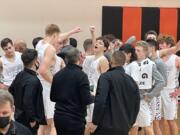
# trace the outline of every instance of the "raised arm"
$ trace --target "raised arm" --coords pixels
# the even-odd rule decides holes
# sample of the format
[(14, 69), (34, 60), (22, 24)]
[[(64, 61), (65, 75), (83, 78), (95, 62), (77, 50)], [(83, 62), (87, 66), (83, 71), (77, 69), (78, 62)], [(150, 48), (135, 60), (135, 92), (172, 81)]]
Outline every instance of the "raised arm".
[(60, 34), (60, 40), (63, 41), (69, 38), (71, 35), (81, 32), (81, 28), (79, 27), (77, 27), (67, 32), (63, 33)]
[(174, 54), (178, 51), (180, 50), (180, 39), (175, 46), (167, 49), (159, 50), (159, 56), (162, 57), (168, 55)]
[(95, 27), (96, 26), (90, 26), (89, 30), (90, 28), (90, 30), (92, 41), (93, 46), (95, 46), (96, 40)]

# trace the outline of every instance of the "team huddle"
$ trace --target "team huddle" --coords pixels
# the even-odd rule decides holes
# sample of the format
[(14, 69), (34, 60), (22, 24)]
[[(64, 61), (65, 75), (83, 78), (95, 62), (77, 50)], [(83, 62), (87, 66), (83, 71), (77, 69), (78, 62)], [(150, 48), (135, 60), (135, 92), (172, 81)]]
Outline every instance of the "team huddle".
[[(140, 128), (147, 135), (165, 135), (165, 128), (168, 124), (170, 135), (178, 135), (178, 128), (176, 123), (178, 107), (178, 96), (180, 95), (179, 82), (180, 57), (176, 54), (180, 49), (180, 42), (176, 43), (173, 37), (169, 35), (161, 34), (157, 35), (156, 31), (150, 30), (145, 35), (145, 39), (140, 41), (130, 40), (123, 42), (111, 34), (96, 38), (96, 28), (91, 25), (90, 30), (91, 38), (85, 40), (83, 45), (84, 51), (82, 52), (77, 49), (77, 44), (76, 40), (70, 40), (70, 37), (74, 34), (81, 32), (81, 29), (78, 27), (66, 33), (62, 33), (57, 25), (51, 24), (46, 27), (44, 38), (38, 37), (33, 40), (34, 49), (27, 49), (25, 45), (16, 47), (10, 38), (5, 38), (1, 40), (1, 47), (5, 54), (0, 58), (1, 76), (0, 92), (8, 90), (12, 94), (15, 107), (14, 119), (26, 127), (31, 131), (26, 134), (51, 135), (107, 135), (137, 135)], [(11, 123), (7, 123), (1, 126), (1, 114), (0, 116), (0, 134), (6, 135), (5, 127)], [(1, 98), (3, 94), (0, 93), (0, 107), (1, 105)]]

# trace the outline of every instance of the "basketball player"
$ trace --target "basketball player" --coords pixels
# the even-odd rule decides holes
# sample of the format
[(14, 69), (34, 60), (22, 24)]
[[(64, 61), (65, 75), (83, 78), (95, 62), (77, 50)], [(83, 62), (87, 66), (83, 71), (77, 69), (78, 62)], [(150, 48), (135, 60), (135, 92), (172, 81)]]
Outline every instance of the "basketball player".
[[(104, 53), (108, 48), (109, 44), (107, 40), (105, 38), (101, 37), (100, 37), (96, 39), (95, 36), (95, 27), (90, 27), (90, 30), (92, 35), (92, 39), (94, 47), (94, 53), (95, 55), (86, 56), (86, 57), (83, 63), (83, 68), (84, 72), (88, 75), (88, 77), (90, 84), (92, 96), (93, 94), (95, 97), (97, 84), (100, 74), (101, 74), (105, 72), (109, 69), (109, 63), (107, 59), (104, 55)], [(86, 127), (85, 133), (86, 135), (90, 134), (89, 125), (90, 122), (92, 122), (92, 117), (94, 105), (92, 103), (89, 107), (88, 105), (87, 113), (87, 117), (86, 119), (88, 124), (87, 125), (87, 129)]]
[[(156, 41), (152, 39), (149, 39), (145, 41), (148, 43), (148, 54), (150, 59), (156, 64), (157, 68), (157, 69), (161, 74), (163, 77), (165, 81), (165, 87), (167, 82), (166, 66), (164, 62), (163, 63), (162, 59), (157, 56), (157, 53), (158, 45), (157, 41)], [(154, 97), (150, 104), (153, 118), (153, 127), (155, 134), (156, 135), (162, 135), (162, 133), (160, 129), (161, 112), (162, 108), (161, 96), (159, 95), (158, 97)]]
[[(139, 76), (138, 80), (138, 84), (140, 92), (141, 100), (140, 105), (140, 109), (135, 125), (131, 131), (131, 134), (133, 135), (137, 135), (138, 126), (139, 127), (143, 127), (146, 134), (147, 135), (154, 135), (154, 132), (152, 126), (152, 119), (150, 106), (149, 104), (152, 99), (160, 94), (160, 90), (163, 88), (164, 84), (165, 83), (163, 78), (159, 72), (158, 71), (154, 62), (153, 62), (148, 58), (148, 47), (146, 42), (144, 41), (140, 41), (136, 43), (136, 47), (135, 48), (137, 56), (137, 62), (139, 66), (138, 68), (139, 70), (138, 74), (137, 72), (136, 72), (137, 76)], [(135, 71), (137, 71), (138, 70), (133, 70)]]
[[(167, 67), (167, 85), (163, 90), (161, 93), (162, 100), (163, 116), (164, 120), (167, 120), (167, 124), (168, 123), (171, 135), (178, 135), (178, 128), (175, 120), (177, 119), (177, 98), (175, 97), (170, 97), (170, 93), (174, 92), (179, 86), (178, 81), (179, 72), (180, 66), (180, 57), (177, 56), (173, 54), (172, 54), (164, 57), (163, 56), (163, 61), (164, 61)], [(172, 36), (166, 35), (160, 35), (158, 39), (159, 44), (159, 48), (163, 50), (171, 47), (174, 46), (175, 42)]]
[(54, 112), (54, 103), (50, 101), (50, 91), (53, 75), (58, 71), (59, 71), (62, 64), (62, 59), (59, 59), (57, 55), (56, 54), (57, 50), (55, 49), (59, 48), (56, 46), (61, 36), (62, 40), (72, 34), (80, 32), (80, 28), (76, 28), (68, 32), (61, 35), (60, 36), (60, 31), (59, 27), (55, 24), (51, 24), (47, 26), (45, 30), (45, 37), (43, 40), (39, 41), (37, 45), (36, 44), (36, 49), (38, 52), (38, 56), (40, 63), (39, 71), (40, 77), (39, 75), (42, 84), (43, 86), (43, 94), (45, 109), (45, 113), (47, 120), (48, 125), (46, 126), (40, 126), (39, 134), (42, 135), (46, 135), (46, 134), (50, 135), (54, 135), (56, 134), (53, 120)]
[(23, 70), (23, 64), (21, 58), (21, 53), (17, 52), (15, 52), (15, 48), (14, 48), (12, 40), (8, 38), (4, 38), (1, 42), (1, 47), (5, 54), (0, 59), (0, 64), (1, 72), (3, 79), (1, 84), (0, 82), (0, 88), (3, 89), (8, 89), (8, 88), (11, 84), (14, 79), (19, 72)]

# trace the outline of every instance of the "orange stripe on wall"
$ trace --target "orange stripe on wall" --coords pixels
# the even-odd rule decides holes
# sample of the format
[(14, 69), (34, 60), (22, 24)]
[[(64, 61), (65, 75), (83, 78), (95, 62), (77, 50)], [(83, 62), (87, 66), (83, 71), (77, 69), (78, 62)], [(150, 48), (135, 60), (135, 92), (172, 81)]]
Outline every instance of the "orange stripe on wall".
[(173, 35), (176, 40), (177, 37), (177, 29), (178, 17), (178, 13), (177, 9), (169, 8), (161, 8), (160, 11), (160, 33), (162, 34), (166, 34)]
[(134, 8), (124, 7), (123, 10), (123, 21), (122, 36), (122, 40), (125, 41), (131, 36), (133, 35), (136, 36), (136, 39), (139, 40), (141, 39), (141, 15), (142, 9), (140, 8)]

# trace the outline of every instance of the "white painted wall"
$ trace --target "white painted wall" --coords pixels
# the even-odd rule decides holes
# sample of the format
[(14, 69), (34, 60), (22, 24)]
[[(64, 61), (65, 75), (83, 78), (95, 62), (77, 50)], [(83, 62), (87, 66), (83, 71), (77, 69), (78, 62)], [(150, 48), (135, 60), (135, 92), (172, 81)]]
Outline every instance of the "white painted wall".
[(78, 38), (79, 48), (82, 48), (82, 44), (84, 40), (90, 36), (88, 29), (90, 25), (95, 25), (97, 29), (97, 35), (101, 35), (101, 27), (102, 21), (101, 23), (102, 13), (102, 6), (136, 6), (143, 7), (141, 6), (150, 7), (180, 7), (180, 0), (0, 0), (0, 39), (5, 37), (9, 37), (13, 39), (13, 40), (18, 39), (24, 39), (28, 43), (28, 47), (32, 47), (31, 42), (34, 37), (39, 36), (43, 36), (45, 26), (50, 23), (57, 23), (60, 27), (61, 31), (66, 31), (71, 29), (76, 26), (80, 26), (82, 28), (83, 32), (73, 37)]

